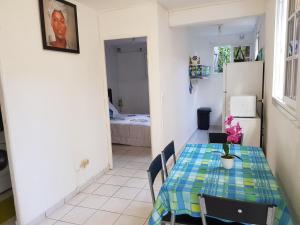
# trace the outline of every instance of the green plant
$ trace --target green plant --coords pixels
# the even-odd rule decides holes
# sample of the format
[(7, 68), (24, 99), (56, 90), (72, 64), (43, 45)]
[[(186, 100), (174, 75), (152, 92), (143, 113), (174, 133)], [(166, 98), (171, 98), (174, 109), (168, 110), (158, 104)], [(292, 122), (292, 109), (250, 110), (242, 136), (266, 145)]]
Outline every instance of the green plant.
[(223, 65), (230, 62), (230, 56), (231, 54), (230, 47), (226, 46), (221, 46), (223, 47), (218, 47), (218, 53), (219, 51), (218, 58), (218, 71), (216, 72), (222, 73), (223, 71)]

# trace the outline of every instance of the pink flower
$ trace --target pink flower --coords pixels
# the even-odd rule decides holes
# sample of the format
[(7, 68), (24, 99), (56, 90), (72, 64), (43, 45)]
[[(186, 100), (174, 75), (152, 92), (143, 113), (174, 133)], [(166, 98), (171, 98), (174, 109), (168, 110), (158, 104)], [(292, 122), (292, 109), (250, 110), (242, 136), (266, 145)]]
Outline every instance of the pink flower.
[(229, 127), (225, 129), (225, 132), (229, 135), (234, 135), (236, 132), (234, 127)]
[(225, 132), (228, 134), (227, 141), (231, 143), (235, 143), (235, 144), (239, 143), (242, 135), (242, 128), (241, 128), (239, 123), (235, 124), (237, 125), (232, 125), (232, 122), (234, 118), (233, 116), (230, 116), (226, 119), (225, 124)]
[(230, 126), (234, 118), (234, 117), (230, 115), (231, 116), (227, 116), (229, 117), (225, 120), (225, 125), (226, 125)]

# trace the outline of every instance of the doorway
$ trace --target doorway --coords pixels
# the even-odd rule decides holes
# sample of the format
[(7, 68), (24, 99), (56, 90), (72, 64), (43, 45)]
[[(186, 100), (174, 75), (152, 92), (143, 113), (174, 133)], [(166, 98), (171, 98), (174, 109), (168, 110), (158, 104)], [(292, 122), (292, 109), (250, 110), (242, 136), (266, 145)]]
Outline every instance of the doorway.
[(118, 170), (115, 175), (131, 175), (140, 171), (142, 178), (146, 178), (146, 170), (152, 158), (151, 139), (151, 122), (149, 96), (148, 63), (147, 62), (147, 37), (135, 37), (131, 38), (108, 40), (104, 41), (105, 47), (106, 71), (108, 91), (110, 123), (111, 139), (111, 145), (114, 170)]

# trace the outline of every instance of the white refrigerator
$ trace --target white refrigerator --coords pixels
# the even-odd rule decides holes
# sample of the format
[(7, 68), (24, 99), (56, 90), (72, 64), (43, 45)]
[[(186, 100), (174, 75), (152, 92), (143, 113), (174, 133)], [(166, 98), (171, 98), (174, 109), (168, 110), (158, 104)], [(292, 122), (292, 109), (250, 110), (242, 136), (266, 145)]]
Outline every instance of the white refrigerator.
[[(262, 139), (263, 95), (263, 81), (264, 77), (263, 72), (263, 62), (241, 62), (239, 63), (229, 63), (224, 66), (224, 89), (223, 112), (223, 121), (229, 114), (230, 116), (232, 108), (244, 107), (245, 109), (245, 105), (253, 103), (251, 102), (246, 102), (250, 99), (249, 96), (256, 96), (256, 102), (252, 104), (254, 104), (255, 109), (257, 113), (253, 115), (249, 116), (247, 113), (244, 115), (235, 114), (235, 122), (239, 122), (243, 130), (243, 145), (260, 147), (262, 143), (261, 141)], [(237, 96), (244, 98), (245, 100), (241, 102), (241, 104), (236, 107), (230, 107), (230, 104), (233, 103), (232, 98)], [(242, 109), (237, 111), (241, 112), (246, 111)], [(238, 101), (234, 101), (236, 105)]]

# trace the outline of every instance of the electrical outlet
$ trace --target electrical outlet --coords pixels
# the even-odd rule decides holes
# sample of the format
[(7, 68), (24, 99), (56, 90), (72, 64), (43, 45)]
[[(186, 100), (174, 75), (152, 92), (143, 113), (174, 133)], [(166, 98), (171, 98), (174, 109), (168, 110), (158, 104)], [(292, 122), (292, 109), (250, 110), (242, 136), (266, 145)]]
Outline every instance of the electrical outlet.
[(85, 169), (88, 165), (89, 163), (89, 159), (85, 159), (81, 161), (80, 166), (81, 169)]

